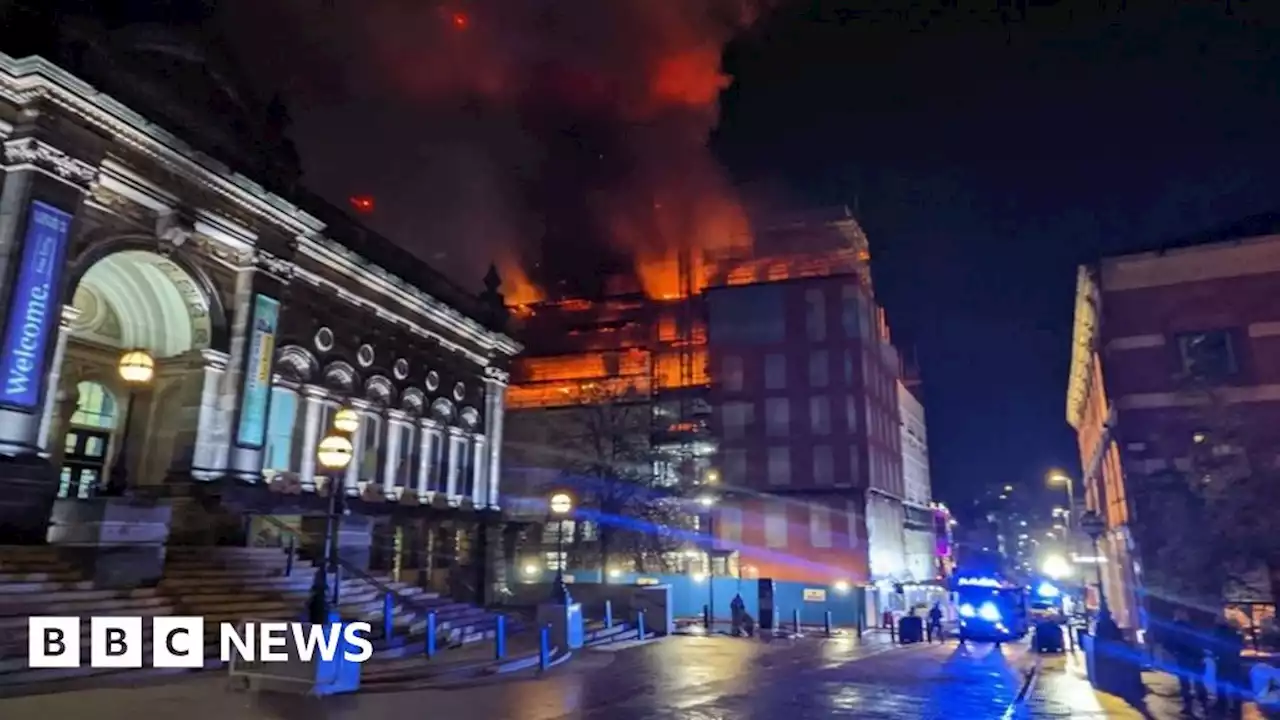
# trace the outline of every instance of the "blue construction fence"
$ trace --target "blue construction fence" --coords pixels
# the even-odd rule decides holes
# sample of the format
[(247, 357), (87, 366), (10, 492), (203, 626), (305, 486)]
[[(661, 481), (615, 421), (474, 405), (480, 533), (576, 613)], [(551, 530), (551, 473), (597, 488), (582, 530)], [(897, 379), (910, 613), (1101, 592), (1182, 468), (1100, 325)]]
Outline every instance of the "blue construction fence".
[[(673, 614), (676, 618), (701, 617), (705, 606), (713, 604), (715, 617), (726, 620), (730, 615), (730, 604), (735, 596), (741, 595), (747, 612), (759, 619), (759, 580), (731, 577), (710, 577), (681, 574), (649, 574), (623, 573), (602, 577), (600, 571), (576, 570), (564, 573), (571, 592), (574, 583), (606, 583), (612, 585), (670, 585)], [(865, 589), (859, 586), (833, 585), (787, 581), (774, 581), (774, 614), (781, 623), (792, 623), (794, 611), (800, 610), (800, 620), (803, 625), (822, 625), (829, 610), (833, 625), (851, 627), (865, 621)], [(555, 572), (547, 572), (537, 576), (524, 578), (525, 582), (552, 582)]]

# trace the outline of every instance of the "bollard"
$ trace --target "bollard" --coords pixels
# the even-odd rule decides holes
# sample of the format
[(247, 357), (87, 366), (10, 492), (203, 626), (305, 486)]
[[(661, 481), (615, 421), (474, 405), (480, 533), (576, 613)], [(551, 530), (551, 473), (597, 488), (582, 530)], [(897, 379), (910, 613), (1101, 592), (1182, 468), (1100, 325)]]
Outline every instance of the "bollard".
[(605, 629), (612, 629), (614, 624), (613, 619), (612, 605), (610, 600), (606, 600), (604, 603), (604, 611)]
[(637, 610), (637, 621), (638, 639), (642, 640), (645, 639), (646, 634), (645, 623), (645, 610)]
[(506, 653), (505, 615), (498, 615), (495, 619), (495, 659), (499, 661), (504, 660)]
[(296, 552), (295, 541), (294, 537), (291, 534), (286, 549), (286, 565), (284, 575), (287, 577), (291, 576), (294, 564)]
[(342, 577), (342, 570), (341, 566), (335, 564), (333, 568), (333, 605), (337, 608), (340, 604), (340, 600)]
[(541, 672), (547, 671), (550, 663), (550, 646), (549, 644), (550, 624), (543, 626), (540, 630), (539, 655), (539, 668)]
[(391, 592), (384, 593), (383, 612), (383, 636), (385, 640), (391, 640), (394, 634), (394, 599)]
[(889, 629), (891, 644), (897, 643), (897, 628), (895, 623), (891, 622), (889, 624)]
[(824, 628), (826, 636), (830, 637), (833, 635), (832, 626), (832, 611), (826, 610), (824, 616)]
[(798, 635), (801, 631), (800, 611), (801, 610), (797, 609), (793, 611), (793, 629), (794, 633)]
[(704, 628), (710, 631), (711, 625), (711, 616), (710, 607), (704, 604), (703, 611), (703, 620)]
[(425, 652), (428, 658), (434, 657), (436, 653), (437, 617), (435, 612), (429, 612), (427, 615), (425, 633), (426, 633), (425, 644)]

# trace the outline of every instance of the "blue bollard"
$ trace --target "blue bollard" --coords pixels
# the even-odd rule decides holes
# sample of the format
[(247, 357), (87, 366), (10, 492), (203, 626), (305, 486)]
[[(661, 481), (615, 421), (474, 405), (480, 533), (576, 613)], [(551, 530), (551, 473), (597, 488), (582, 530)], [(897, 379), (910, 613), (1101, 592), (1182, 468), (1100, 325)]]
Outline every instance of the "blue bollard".
[(435, 612), (431, 612), (427, 614), (425, 632), (426, 636), (425, 641), (425, 652), (428, 658), (434, 657), (436, 653), (437, 617)]
[(614, 624), (613, 618), (612, 605), (610, 600), (606, 600), (604, 603), (604, 611), (605, 629), (612, 629)]
[(832, 611), (826, 610), (824, 616), (824, 625), (825, 633), (828, 637), (832, 637)]
[(711, 611), (709, 606), (704, 604), (703, 611), (703, 623), (705, 628), (710, 632), (711, 626)]
[(495, 659), (500, 661), (505, 658), (506, 650), (505, 615), (498, 615), (495, 619)]
[(391, 592), (384, 593), (383, 612), (383, 636), (385, 640), (391, 640), (394, 634), (394, 600)]
[(540, 671), (544, 672), (548, 670), (550, 662), (550, 648), (549, 641), (550, 625), (544, 625), (540, 630), (539, 659), (539, 665)]
[(793, 629), (795, 634), (800, 634), (801, 631), (800, 614), (799, 608), (793, 611)]
[(637, 610), (637, 623), (638, 639), (642, 640), (645, 639), (646, 634), (645, 623), (645, 610)]

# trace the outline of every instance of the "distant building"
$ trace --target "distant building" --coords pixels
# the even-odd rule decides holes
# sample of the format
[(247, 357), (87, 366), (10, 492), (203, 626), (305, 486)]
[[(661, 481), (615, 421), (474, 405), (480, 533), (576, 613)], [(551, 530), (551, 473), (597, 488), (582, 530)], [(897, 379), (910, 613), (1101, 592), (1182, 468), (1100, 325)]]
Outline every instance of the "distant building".
[(904, 542), (906, 573), (910, 579), (920, 582), (933, 579), (937, 574), (937, 564), (934, 511), (932, 507), (931, 483), (924, 406), (904, 382), (897, 383), (897, 393), (900, 421), (900, 445), (902, 454), (904, 521)]
[[(1204, 409), (1212, 405), (1247, 416), (1251, 433), (1267, 433), (1274, 442), (1280, 423), (1280, 325), (1280, 234), (1246, 238), (1231, 232), (1208, 238), (1208, 244), (1109, 258), (1079, 271), (1076, 298), (1074, 341), (1067, 399), (1067, 419), (1078, 434), (1088, 506), (1107, 521), (1101, 542), (1106, 596), (1119, 624), (1135, 628), (1142, 624), (1137, 600), (1142, 592), (1157, 598), (1168, 593), (1144, 586), (1144, 576), (1157, 569), (1175, 575), (1180, 571), (1157, 553), (1161, 523), (1139, 523), (1145, 498), (1142, 490), (1164, 474), (1187, 471), (1192, 454), (1207, 448), (1214, 456), (1227, 457), (1240, 451), (1229, 439), (1216, 437), (1204, 423)], [(1271, 596), (1266, 587), (1256, 593)]]

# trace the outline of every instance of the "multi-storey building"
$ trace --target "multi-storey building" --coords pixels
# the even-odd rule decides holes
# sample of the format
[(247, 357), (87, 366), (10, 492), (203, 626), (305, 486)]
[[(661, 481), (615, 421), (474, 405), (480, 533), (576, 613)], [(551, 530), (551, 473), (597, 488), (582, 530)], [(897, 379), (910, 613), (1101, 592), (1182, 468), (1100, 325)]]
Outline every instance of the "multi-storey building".
[[(719, 499), (712, 513), (716, 550), (729, 561), (716, 570), (777, 579), (860, 582), (869, 579), (866, 519), (870, 488), (895, 499), (903, 496), (896, 387), (900, 364), (871, 288), (866, 238), (845, 208), (757, 224), (751, 249), (708, 253), (699, 260), (697, 282), (680, 283), (691, 291), (671, 300), (618, 294), (592, 302), (577, 300), (547, 301), (519, 309), (530, 354), (517, 361), (510, 397), (511, 441), (522, 418), (545, 430), (549, 410), (599, 404), (600, 393), (648, 404), (654, 420), (650, 440), (665, 464), (668, 484), (689, 486), (715, 477)], [(517, 447), (509, 446), (512, 473), (522, 465)], [(901, 538), (903, 519), (900, 511), (891, 523)], [(706, 530), (706, 517), (691, 525)]]
[(1120, 626), (1137, 628), (1142, 625), (1138, 600), (1142, 592), (1155, 599), (1170, 594), (1160, 587), (1143, 587), (1143, 577), (1157, 571), (1168, 579), (1181, 572), (1158, 547), (1164, 542), (1158, 510), (1147, 513), (1153, 521), (1139, 523), (1153, 484), (1166, 473), (1189, 471), (1194, 455), (1208, 445), (1216, 457), (1240, 453), (1231, 439), (1216, 437), (1209, 415), (1220, 411), (1241, 418), (1253, 439), (1274, 443), (1280, 423), (1280, 311), (1274, 299), (1280, 291), (1280, 235), (1248, 237), (1237, 228), (1195, 240), (1207, 241), (1178, 248), (1110, 258), (1078, 271), (1074, 341), (1067, 399), (1067, 420), (1078, 432), (1088, 507), (1103, 516), (1107, 529), (1100, 539), (1106, 596)]
[(906, 572), (910, 579), (920, 582), (933, 579), (937, 575), (935, 520), (931, 500), (931, 489), (924, 405), (904, 382), (896, 384), (900, 420), (900, 436), (904, 497), (904, 545), (906, 560)]
[[(471, 296), (409, 253), (300, 187), (297, 161), (266, 103), (258, 104), (227, 58), (197, 30), (209, 20), (201, 4), (134, 4), (105, 19), (89, 3), (9, 3), (1, 21), (6, 49), (24, 56), (0, 55), (0, 140), (3, 144), (0, 317), (7, 385), (0, 403), (0, 540), (68, 545), (89, 560), (149, 582), (163, 566), (165, 539), (186, 545), (256, 541), (289, 525), (316, 551), (328, 546), (352, 564), (401, 570), (469, 567), (467, 582), (488, 598), (492, 530), (499, 519), (498, 466), (508, 360), (520, 347), (502, 332), (505, 314), (494, 276), (484, 299)], [(343, 406), (357, 417), (347, 469), (334, 477), (318, 466), (318, 448)], [(350, 497), (336, 544), (324, 535), (333, 491)], [(126, 496), (162, 496), (146, 507)], [(113, 537), (146, 538), (125, 547)]]

